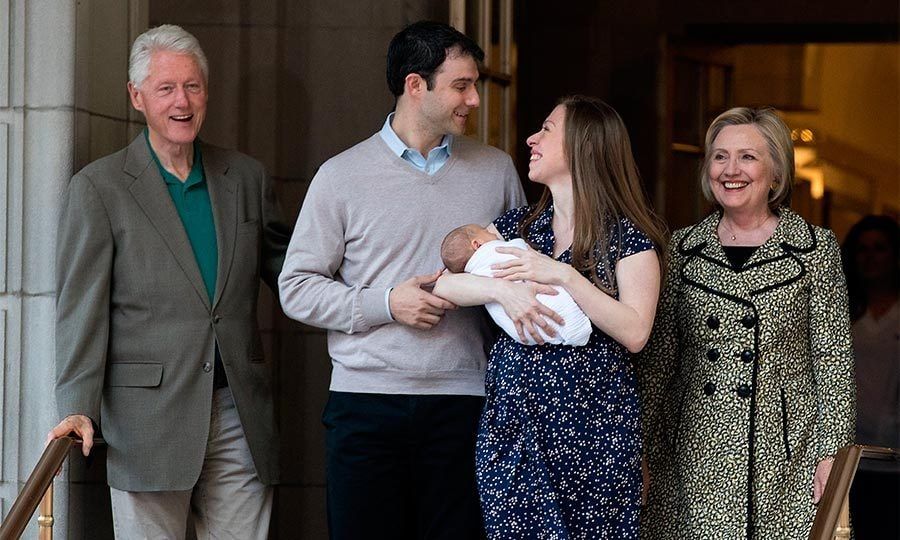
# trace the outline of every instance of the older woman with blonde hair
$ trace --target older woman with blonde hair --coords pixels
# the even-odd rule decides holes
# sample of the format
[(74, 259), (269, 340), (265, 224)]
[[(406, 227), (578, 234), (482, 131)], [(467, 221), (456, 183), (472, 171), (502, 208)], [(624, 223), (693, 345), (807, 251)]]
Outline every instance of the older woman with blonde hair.
[(696, 225), (676, 231), (671, 239), (665, 283), (651, 340), (640, 361), (646, 443), (651, 481), (649, 501), (642, 518), (642, 537), (650, 539), (687, 538), (807, 538), (836, 451), (853, 440), (855, 397), (847, 293), (837, 242), (832, 231), (810, 225), (788, 207), (794, 176), (793, 148), (788, 128), (772, 109), (733, 108), (716, 118), (707, 131), (701, 180), (703, 192), (717, 209)]

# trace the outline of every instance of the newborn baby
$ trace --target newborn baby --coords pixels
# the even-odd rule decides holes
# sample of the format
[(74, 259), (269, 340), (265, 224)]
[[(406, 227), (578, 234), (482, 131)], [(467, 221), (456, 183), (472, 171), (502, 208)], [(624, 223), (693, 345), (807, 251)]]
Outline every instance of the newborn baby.
[[(458, 273), (463, 272), (486, 277), (493, 277), (491, 265), (516, 258), (515, 255), (495, 252), (497, 247), (513, 247), (523, 249), (531, 249), (523, 239), (504, 241), (481, 226), (474, 224), (469, 224), (456, 228), (447, 235), (441, 244), (441, 256), (444, 264), (451, 272)], [(537, 294), (537, 300), (559, 314), (566, 323), (561, 326), (548, 318), (548, 323), (557, 333), (556, 337), (549, 337), (541, 328), (537, 328), (546, 343), (580, 346), (587, 344), (592, 330), (590, 320), (566, 290), (559, 286), (552, 286), (558, 291), (557, 295)], [(536, 345), (535, 341), (526, 333), (528, 340), (523, 342), (519, 337), (514, 324), (499, 303), (490, 303), (485, 305), (494, 322), (511, 337), (520, 343), (527, 345)]]

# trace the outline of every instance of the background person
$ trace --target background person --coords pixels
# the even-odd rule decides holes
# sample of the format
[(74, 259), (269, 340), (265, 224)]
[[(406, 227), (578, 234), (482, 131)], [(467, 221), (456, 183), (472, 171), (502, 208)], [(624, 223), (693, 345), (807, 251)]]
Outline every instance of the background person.
[(670, 245), (666, 280), (652, 339), (640, 361), (651, 483), (642, 532), (643, 538), (807, 538), (836, 451), (853, 441), (854, 403), (853, 364), (846, 291), (837, 243), (831, 231), (810, 225), (787, 207), (794, 179), (794, 159), (789, 130), (772, 109), (733, 108), (715, 119), (706, 133), (702, 191), (718, 209), (696, 225), (674, 232)]
[[(856, 443), (900, 449), (900, 301), (900, 234), (897, 223), (891, 217), (870, 215), (865, 217), (851, 228), (842, 247), (843, 263), (848, 285), (853, 342), (856, 361), (857, 406)], [(851, 516), (856, 540), (900, 537), (900, 516), (896, 511), (900, 504), (900, 473), (896, 465), (864, 459), (859, 465), (850, 494)]]
[(900, 448), (900, 301), (900, 234), (897, 223), (891, 217), (870, 215), (865, 217), (850, 229), (843, 246), (843, 263), (848, 285), (854, 349), (856, 354), (857, 410), (857, 443), (861, 444)]
[(629, 139), (621, 118), (610, 106), (594, 98), (579, 96), (562, 99), (539, 129), (526, 140), (531, 150), (528, 179), (546, 186), (537, 205), (517, 208), (495, 219), (492, 229), (506, 239), (525, 238), (534, 249), (497, 248), (517, 258), (499, 265), (494, 279), (455, 273), (439, 278), (434, 293), (462, 306), (499, 301), (516, 323), (519, 333), (535, 336), (536, 326), (544, 324), (540, 303), (513, 293), (516, 279), (563, 287), (581, 307), (595, 326), (586, 347), (555, 345), (524, 346), (503, 333), (491, 350), (486, 383), (487, 398), (479, 429), (476, 460), (480, 498), (488, 535), (492, 538), (637, 538), (641, 482), (641, 429), (636, 374), (629, 354), (641, 350), (651, 331), (660, 283), (659, 247), (664, 241), (664, 232), (649, 209), (632, 156)]
[(131, 48), (128, 89), (132, 105), (144, 114), (148, 126), (127, 148), (89, 164), (71, 179), (64, 196), (57, 241), (56, 398), (63, 420), (48, 435), (48, 440), (74, 432), (84, 439), (83, 452), (89, 454), (96, 425), (108, 443), (107, 468), (116, 538), (185, 538), (188, 514), (193, 513), (198, 538), (267, 539), (272, 501), (271, 484), (278, 481), (278, 440), (272, 400), (272, 368), (263, 356), (256, 315), (260, 277), (274, 288), (289, 237), (262, 164), (244, 155), (209, 145), (196, 139), (206, 115), (208, 71), (206, 58), (196, 39), (178, 26), (162, 25), (139, 35)]

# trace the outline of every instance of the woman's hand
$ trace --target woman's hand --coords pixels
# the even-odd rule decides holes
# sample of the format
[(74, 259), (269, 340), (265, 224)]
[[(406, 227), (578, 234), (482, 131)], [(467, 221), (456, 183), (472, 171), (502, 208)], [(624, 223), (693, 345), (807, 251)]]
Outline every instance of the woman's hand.
[(813, 503), (818, 504), (825, 490), (834, 461), (834, 457), (827, 457), (817, 464), (814, 476), (813, 493)]
[(551, 286), (538, 283), (528, 283), (510, 282), (497, 280), (494, 295), (494, 301), (500, 303), (506, 313), (513, 322), (521, 342), (527, 342), (527, 335), (531, 336), (536, 343), (543, 344), (544, 340), (537, 329), (541, 328), (547, 336), (553, 337), (557, 334), (547, 320), (553, 320), (559, 325), (563, 325), (564, 321), (560, 315), (543, 304), (536, 298), (537, 294), (557, 295), (557, 291)]
[(513, 281), (526, 280), (551, 285), (565, 285), (574, 270), (572, 266), (558, 261), (531, 249), (526, 250), (512, 247), (500, 247), (495, 249), (499, 253), (514, 255), (518, 258), (496, 264), (491, 266), (494, 277)]

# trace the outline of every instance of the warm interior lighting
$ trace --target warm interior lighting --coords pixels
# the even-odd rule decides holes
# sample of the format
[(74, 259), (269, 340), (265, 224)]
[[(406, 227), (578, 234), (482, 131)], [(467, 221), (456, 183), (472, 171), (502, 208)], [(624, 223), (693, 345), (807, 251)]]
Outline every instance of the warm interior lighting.
[(817, 152), (815, 142), (815, 133), (809, 128), (796, 128), (791, 130), (791, 139), (795, 142), (794, 153), (795, 168), (797, 176), (810, 181), (810, 196), (814, 199), (819, 200), (823, 198), (825, 189), (824, 171), (817, 159)]
[(821, 199), (824, 195), (825, 186), (824, 173), (821, 167), (811, 166), (809, 167), (797, 168), (797, 174), (810, 181), (810, 196), (814, 199)]
[(790, 134), (792, 141), (801, 143), (806, 144), (812, 144), (815, 140), (815, 134), (811, 129), (807, 128), (793, 128)]
[(817, 154), (815, 149), (811, 147), (795, 147), (794, 152), (795, 165), (798, 169), (804, 167), (805, 167), (815, 161)]

